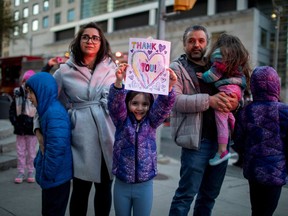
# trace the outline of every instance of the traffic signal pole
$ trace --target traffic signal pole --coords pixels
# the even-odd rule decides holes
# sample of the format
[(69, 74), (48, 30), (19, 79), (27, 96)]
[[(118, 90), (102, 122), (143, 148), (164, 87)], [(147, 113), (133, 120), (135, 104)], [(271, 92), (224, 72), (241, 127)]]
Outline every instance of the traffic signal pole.
[(157, 39), (161, 40), (165, 40), (165, 17), (166, 13), (165, 0), (158, 0), (158, 6), (157, 23)]
[[(165, 40), (165, 15), (166, 13), (165, 0), (158, 0), (158, 5), (157, 24), (157, 39), (160, 40)], [(163, 126), (163, 124), (162, 124), (157, 128), (156, 133), (156, 139), (157, 153), (158, 162), (167, 163), (167, 158), (162, 155), (161, 152), (161, 137)]]
[[(166, 11), (165, 0), (158, 0), (158, 5), (157, 24), (157, 39), (160, 40), (165, 40), (165, 23), (166, 19), (168, 16), (172, 16), (179, 13), (184, 10), (190, 10), (194, 5), (196, 1), (197, 0), (181, 1), (177, 1), (177, 5), (176, 9), (174, 4), (174, 12), (167, 14), (166, 15)], [(158, 156), (158, 162), (166, 163), (167, 162), (167, 158), (162, 155), (161, 152), (161, 133), (163, 128), (163, 124), (157, 128), (156, 133), (156, 141)]]

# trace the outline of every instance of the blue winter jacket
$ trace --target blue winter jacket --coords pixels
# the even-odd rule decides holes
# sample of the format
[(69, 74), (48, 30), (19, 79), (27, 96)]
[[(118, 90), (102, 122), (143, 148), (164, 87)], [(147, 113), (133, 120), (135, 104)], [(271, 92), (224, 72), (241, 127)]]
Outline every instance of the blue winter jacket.
[(253, 71), (251, 78), (251, 92), (253, 96), (253, 102), (249, 104), (241, 110), (237, 119), (236, 123), (234, 139), (236, 149), (243, 152), (244, 159), (243, 174), (246, 179), (267, 185), (276, 185), (280, 186), (285, 184), (287, 175), (288, 137), (288, 107), (286, 104), (279, 102), (280, 92), (280, 81), (277, 73), (273, 68), (266, 66), (258, 67)]
[(36, 170), (36, 180), (42, 189), (46, 189), (58, 186), (72, 179), (73, 173), (71, 143), (70, 137), (71, 137), (70, 119), (66, 110), (58, 100), (58, 90), (56, 82), (51, 74), (44, 72), (39, 72), (27, 81), (26, 85), (32, 89), (36, 97), (38, 104), (36, 108), (40, 119), (40, 126), (44, 141), (44, 154), (39, 150), (34, 161), (34, 165)]
[(145, 117), (139, 122), (136, 119), (132, 113), (127, 110), (125, 102), (126, 95), (128, 91), (123, 89), (116, 89), (112, 83), (108, 97), (108, 107), (111, 118), (116, 127), (115, 138), (113, 149), (113, 167), (112, 172), (117, 178), (126, 183), (138, 183), (150, 180), (157, 175), (157, 162), (156, 139), (156, 128), (161, 125), (168, 116), (175, 101), (176, 95), (173, 89), (168, 96), (160, 95), (157, 98), (151, 106), (149, 111)]

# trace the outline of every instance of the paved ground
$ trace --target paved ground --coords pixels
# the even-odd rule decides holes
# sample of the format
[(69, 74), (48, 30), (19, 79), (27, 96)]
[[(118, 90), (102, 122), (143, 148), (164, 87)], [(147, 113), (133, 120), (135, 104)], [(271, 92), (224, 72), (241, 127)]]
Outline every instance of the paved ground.
[[(21, 184), (14, 184), (13, 180), (17, 172), (18, 171), (14, 168), (4, 171), (0, 171), (0, 216), (37, 216), (41, 215), (41, 190), (35, 182), (31, 184), (24, 182)], [(179, 161), (175, 159), (179, 157), (180, 148), (176, 147), (167, 139), (169, 131), (165, 128), (161, 135), (166, 139), (162, 139), (161, 152), (165, 154), (165, 157), (160, 157), (158, 165), (159, 173), (154, 182), (154, 194), (153, 207), (151, 216), (167, 216), (172, 198), (178, 183), (180, 165)], [(223, 186), (213, 211), (213, 216), (247, 216), (251, 215), (250, 212), (249, 193), (247, 181), (243, 178), (241, 169), (230, 164), (235, 161), (235, 157), (229, 160), (229, 164)], [(288, 187), (284, 186), (282, 192), (281, 197), (276, 211), (274, 216), (288, 216)], [(92, 202), (90, 197), (89, 210), (88, 216), (93, 216)], [(115, 216), (114, 209), (112, 208), (110, 216)], [(189, 215), (193, 215), (191, 210)], [(66, 216), (70, 215), (66, 211)], [(93, 196), (94, 191), (90, 192)], [(166, 153), (171, 156), (167, 157)], [(170, 150), (167, 146), (171, 147)]]
[[(38, 185), (25, 182), (21, 184), (14, 184), (13, 180), (17, 172), (15, 168), (0, 172), (0, 216), (37, 216), (41, 215), (41, 191)], [(246, 216), (250, 215), (250, 209), (248, 185), (246, 180), (235, 176), (241, 175), (241, 169), (233, 166), (229, 166), (227, 172), (220, 196), (217, 199), (213, 214), (215, 216)], [(154, 183), (154, 195), (152, 216), (164, 216), (168, 215), (171, 200), (178, 183), (179, 177), (179, 170), (180, 166), (179, 161), (169, 158), (165, 158), (164, 164), (158, 164), (159, 174)], [(287, 202), (288, 200), (288, 188), (284, 186), (277, 210), (273, 216), (287, 216), (288, 208)], [(88, 216), (93, 215), (91, 199), (90, 200)], [(115, 216), (113, 207), (110, 216)], [(66, 216), (70, 215), (66, 211)]]

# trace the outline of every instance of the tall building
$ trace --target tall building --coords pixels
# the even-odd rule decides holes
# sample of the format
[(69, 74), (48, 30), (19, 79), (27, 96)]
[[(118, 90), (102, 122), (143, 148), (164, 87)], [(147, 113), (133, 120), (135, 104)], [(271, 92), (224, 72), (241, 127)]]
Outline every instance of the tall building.
[[(29, 55), (39, 55), (43, 57), (62, 55), (69, 49), (69, 44), (81, 25), (91, 21), (97, 22), (105, 32), (109, 40), (114, 53), (127, 54), (129, 38), (134, 37), (145, 38), (151, 36), (157, 39), (159, 4), (160, 0), (11, 0), (11, 8), (14, 18), (19, 24), (14, 30), (14, 39), (9, 42), (9, 53), (5, 53), (6, 56)], [(287, 0), (197, 0), (194, 7), (190, 10), (179, 13), (173, 13), (174, 0), (165, 0), (165, 40), (171, 41), (171, 61), (183, 52), (182, 36), (186, 27), (192, 24), (201, 24), (206, 26), (211, 34), (211, 42), (219, 35), (224, 32), (236, 35), (243, 41), (251, 56), (252, 66), (263, 65), (275, 66), (275, 62), (273, 58), (277, 58), (276, 65), (282, 81), (283, 97), (287, 101), (286, 90), (288, 85), (287, 76), (288, 71), (287, 58), (287, 23), (288, 5)], [(277, 16), (273, 19), (270, 15), (275, 12)]]

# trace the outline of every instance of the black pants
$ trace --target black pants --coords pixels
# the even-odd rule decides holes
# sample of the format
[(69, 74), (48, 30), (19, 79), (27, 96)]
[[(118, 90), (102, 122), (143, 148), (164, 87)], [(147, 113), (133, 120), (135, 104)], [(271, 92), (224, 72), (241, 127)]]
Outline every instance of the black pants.
[(250, 200), (252, 212), (252, 216), (272, 216), (274, 212), (277, 207), (279, 199), (281, 194), (282, 186), (269, 186), (250, 181), (249, 180), (250, 194)]
[(56, 187), (51, 188), (42, 190), (42, 215), (45, 216), (64, 216), (67, 206), (69, 198), (71, 181), (69, 179), (69, 181)]
[[(110, 180), (109, 174), (106, 167), (105, 163), (102, 163), (101, 172), (101, 183), (94, 183), (95, 189), (94, 204), (94, 208), (95, 216), (109, 216), (110, 211), (112, 202), (112, 196), (111, 192), (112, 180)], [(73, 188), (70, 203), (70, 216), (86, 216), (87, 212), (89, 197), (90, 192), (93, 182), (85, 181), (77, 178), (73, 178)]]

